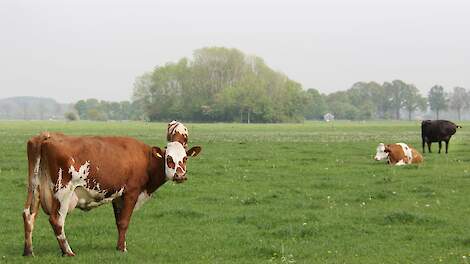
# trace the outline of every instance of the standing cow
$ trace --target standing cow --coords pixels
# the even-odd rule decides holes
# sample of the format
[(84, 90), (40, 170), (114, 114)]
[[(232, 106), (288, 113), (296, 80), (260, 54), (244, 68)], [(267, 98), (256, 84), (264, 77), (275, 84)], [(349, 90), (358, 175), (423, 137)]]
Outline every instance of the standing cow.
[(425, 143), (427, 143), (429, 153), (431, 153), (431, 146), (432, 142), (439, 142), (439, 149), (438, 153), (441, 153), (442, 141), (446, 142), (446, 155), (448, 152), (448, 145), (451, 138), (456, 132), (458, 128), (462, 127), (457, 125), (452, 122), (445, 120), (425, 120), (421, 122), (422, 142), (423, 153), (425, 153)]
[(178, 141), (170, 141), (164, 149), (149, 146), (135, 139), (129, 137), (69, 136), (59, 133), (46, 133), (31, 138), (28, 142), (27, 149), (29, 166), (28, 195), (23, 214), (25, 234), (24, 256), (33, 255), (32, 240), (32, 232), (40, 204), (45, 213), (49, 215), (49, 220), (58, 242), (63, 255), (75, 256), (65, 236), (64, 227), (67, 213), (77, 207), (83, 210), (89, 210), (105, 203), (112, 202), (118, 234), (117, 250), (126, 251), (126, 234), (133, 210), (150, 198), (151, 194), (167, 181), (172, 181), (180, 183), (186, 180), (186, 165), (187, 157), (197, 156), (202, 149), (198, 146), (186, 151), (182, 143)]

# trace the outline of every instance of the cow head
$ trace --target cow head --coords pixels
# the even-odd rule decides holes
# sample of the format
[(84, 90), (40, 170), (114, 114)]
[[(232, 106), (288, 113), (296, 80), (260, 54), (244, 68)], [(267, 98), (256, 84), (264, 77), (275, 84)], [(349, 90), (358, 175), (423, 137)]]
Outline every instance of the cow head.
[(175, 120), (173, 120), (168, 124), (167, 133), (167, 140), (170, 142), (177, 141), (181, 143), (186, 150), (188, 146), (188, 135), (189, 133), (187, 128), (182, 123)]
[(153, 147), (152, 151), (155, 157), (159, 158), (164, 159), (165, 167), (165, 175), (166, 179), (180, 183), (187, 180), (186, 173), (186, 163), (188, 157), (194, 157), (198, 155), (201, 151), (201, 147), (196, 146), (186, 151), (182, 144), (176, 141), (174, 142), (169, 142), (165, 150), (162, 150), (158, 147)]
[(383, 144), (385, 143), (381, 143), (377, 146), (376, 150), (376, 154), (374, 158), (375, 160), (379, 161), (383, 159), (388, 158), (389, 152), (388, 148)]

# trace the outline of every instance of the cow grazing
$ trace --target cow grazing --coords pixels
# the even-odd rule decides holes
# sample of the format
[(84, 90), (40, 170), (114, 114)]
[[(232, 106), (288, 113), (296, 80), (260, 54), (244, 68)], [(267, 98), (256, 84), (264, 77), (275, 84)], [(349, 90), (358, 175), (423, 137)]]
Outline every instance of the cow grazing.
[(439, 149), (438, 153), (441, 153), (442, 141), (446, 142), (446, 155), (448, 152), (448, 148), (449, 142), (452, 136), (456, 133), (457, 129), (462, 127), (457, 125), (452, 122), (445, 120), (425, 120), (421, 122), (421, 127), (422, 145), (423, 153), (425, 153), (425, 143), (427, 143), (429, 153), (431, 153), (431, 146), (432, 142), (439, 142)]
[(182, 123), (175, 120), (173, 120), (168, 124), (167, 133), (167, 139), (170, 143), (172, 141), (177, 141), (181, 143), (186, 150), (188, 146), (188, 129)]
[(149, 146), (140, 141), (129, 137), (69, 136), (58, 133), (43, 133), (38, 136), (33, 137), (28, 141), (27, 148), (29, 171), (29, 183), (28, 194), (23, 213), (25, 234), (24, 256), (33, 255), (32, 240), (32, 232), (40, 204), (49, 219), (63, 255), (75, 256), (65, 236), (64, 227), (67, 213), (77, 207), (83, 210), (89, 210), (105, 203), (112, 202), (118, 234), (117, 249), (121, 251), (126, 251), (126, 233), (133, 211), (149, 198), (157, 189), (167, 181), (172, 181), (180, 183), (186, 180), (186, 165), (187, 157), (195, 157), (201, 152), (201, 147), (197, 146), (186, 151), (182, 144), (177, 141), (172, 141), (167, 144), (166, 149)]
[(384, 143), (380, 143), (376, 150), (376, 154), (374, 159), (379, 161), (380, 160), (387, 158), (390, 165), (400, 165), (413, 164), (422, 163), (423, 159), (422, 155), (412, 147), (404, 143), (400, 143), (392, 144), (385, 145)]

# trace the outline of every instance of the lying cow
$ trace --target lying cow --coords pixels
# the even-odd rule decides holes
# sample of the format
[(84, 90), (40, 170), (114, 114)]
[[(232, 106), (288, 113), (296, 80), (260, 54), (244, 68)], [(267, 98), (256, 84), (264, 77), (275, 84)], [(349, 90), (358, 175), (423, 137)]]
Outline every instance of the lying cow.
[(400, 165), (413, 164), (422, 163), (423, 159), (422, 155), (412, 147), (404, 143), (400, 143), (384, 145), (384, 143), (380, 143), (376, 150), (375, 160), (381, 160), (387, 158), (390, 165)]
[(457, 129), (462, 127), (457, 125), (452, 122), (445, 120), (425, 120), (421, 122), (422, 141), (422, 145), (423, 153), (425, 153), (425, 143), (427, 143), (429, 153), (431, 153), (431, 146), (432, 142), (438, 142), (439, 146), (439, 150), (438, 153), (441, 153), (442, 141), (446, 142), (446, 155), (448, 152), (448, 148), (449, 142), (452, 136), (456, 133)]
[(167, 181), (172, 181), (180, 183), (186, 180), (186, 165), (187, 157), (195, 157), (201, 152), (201, 147), (197, 146), (186, 151), (179, 141), (169, 142), (165, 149), (149, 146), (140, 141), (129, 137), (69, 136), (58, 133), (42, 133), (41, 135), (33, 137), (28, 141), (27, 149), (29, 168), (29, 182), (28, 195), (23, 214), (25, 234), (24, 256), (33, 255), (32, 240), (32, 232), (40, 203), (45, 213), (49, 215), (49, 220), (63, 254), (69, 256), (75, 256), (65, 236), (64, 227), (67, 213), (77, 207), (83, 210), (89, 210), (105, 203), (112, 202), (118, 233), (117, 250), (126, 251), (126, 234), (132, 213), (137, 208), (144, 202), (162, 185)]

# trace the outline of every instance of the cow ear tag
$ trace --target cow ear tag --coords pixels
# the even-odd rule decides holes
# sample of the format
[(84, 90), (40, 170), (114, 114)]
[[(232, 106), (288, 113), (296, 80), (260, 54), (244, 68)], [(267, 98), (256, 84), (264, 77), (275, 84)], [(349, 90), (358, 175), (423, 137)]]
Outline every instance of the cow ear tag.
[(162, 158), (162, 150), (158, 147), (152, 147), (152, 151), (153, 155), (157, 158)]

